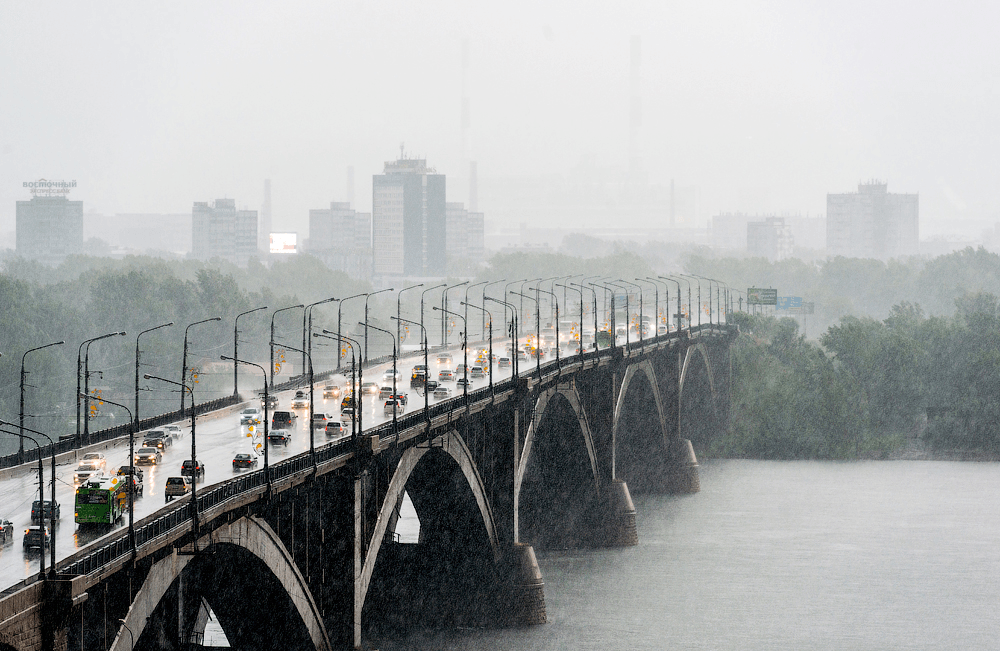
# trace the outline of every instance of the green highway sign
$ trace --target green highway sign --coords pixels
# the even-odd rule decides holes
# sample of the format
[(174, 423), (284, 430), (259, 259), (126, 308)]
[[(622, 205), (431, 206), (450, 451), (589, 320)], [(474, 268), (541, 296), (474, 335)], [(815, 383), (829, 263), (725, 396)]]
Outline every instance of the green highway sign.
[(757, 304), (762, 305), (777, 305), (777, 290), (766, 288), (748, 288), (747, 293), (747, 303), (751, 305)]

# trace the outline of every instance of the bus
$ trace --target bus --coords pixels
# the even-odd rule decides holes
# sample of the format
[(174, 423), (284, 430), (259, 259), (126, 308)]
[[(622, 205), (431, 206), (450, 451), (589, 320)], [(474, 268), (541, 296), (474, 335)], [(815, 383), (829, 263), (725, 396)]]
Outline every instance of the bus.
[(87, 481), (77, 489), (75, 501), (75, 522), (81, 524), (112, 524), (120, 520), (127, 508), (127, 477), (119, 476), (111, 476)]
[(607, 348), (613, 346), (613, 340), (611, 334), (608, 330), (601, 330), (597, 332), (597, 343), (599, 348)]

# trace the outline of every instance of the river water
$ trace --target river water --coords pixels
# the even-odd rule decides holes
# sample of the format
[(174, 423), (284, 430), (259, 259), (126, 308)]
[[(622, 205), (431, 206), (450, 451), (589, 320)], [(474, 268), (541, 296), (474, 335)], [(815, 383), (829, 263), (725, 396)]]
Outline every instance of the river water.
[(545, 625), (516, 629), (476, 629), (412, 632), (402, 639), (376, 641), (381, 651), (466, 649), (511, 650), (705, 649), (722, 650), (1000, 649), (1000, 464), (926, 461), (818, 462), (767, 462), (728, 460), (701, 464), (701, 493), (683, 496), (634, 496), (640, 545), (633, 548), (539, 553), (549, 622)]

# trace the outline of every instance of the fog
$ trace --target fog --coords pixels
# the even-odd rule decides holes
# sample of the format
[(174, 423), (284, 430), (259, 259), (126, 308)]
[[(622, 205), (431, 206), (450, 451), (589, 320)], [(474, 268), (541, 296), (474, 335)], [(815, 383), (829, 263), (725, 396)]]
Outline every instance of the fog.
[[(226, 196), (251, 209), (260, 208), (263, 178), (273, 179), (274, 229), (307, 232), (308, 210), (347, 199), (346, 169), (354, 166), (356, 207), (370, 211), (372, 174), (398, 155), (400, 144), (449, 177), (448, 200), (467, 201), (466, 161), (477, 160), (486, 220), (513, 219), (539, 203), (520, 189), (540, 179), (595, 178), (611, 182), (606, 219), (616, 218), (614, 202), (663, 195), (643, 187), (668, 187), (671, 179), (698, 198), (684, 225), (702, 228), (713, 214), (724, 211), (785, 211), (822, 215), (827, 192), (850, 192), (862, 178), (887, 180), (891, 192), (920, 193), (921, 235), (961, 232), (975, 235), (999, 214), (993, 179), (999, 149), (991, 118), (1000, 58), (994, 31), (1000, 9), (990, 3), (870, 2), (805, 3), (786, 1), (716, 2), (538, 3), (390, 2), (178, 2), (150, 5), (7, 1), (0, 6), (0, 232), (13, 232), (15, 201), (28, 198), (20, 183), (42, 177), (78, 180), (72, 199), (83, 200), (88, 213), (190, 213), (192, 202)], [(630, 37), (641, 38), (639, 173), (629, 175)], [(462, 41), (468, 41), (468, 130), (462, 130)], [(619, 225), (647, 225), (651, 213), (639, 211)], [(555, 209), (550, 227), (566, 227), (570, 216)]]

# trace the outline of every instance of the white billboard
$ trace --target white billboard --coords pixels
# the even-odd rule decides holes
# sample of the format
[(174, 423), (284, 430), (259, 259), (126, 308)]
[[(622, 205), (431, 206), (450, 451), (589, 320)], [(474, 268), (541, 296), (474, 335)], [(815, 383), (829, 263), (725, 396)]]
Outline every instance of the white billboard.
[(297, 233), (270, 233), (270, 240), (269, 251), (273, 254), (293, 254), (297, 252)]

